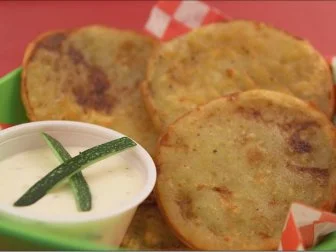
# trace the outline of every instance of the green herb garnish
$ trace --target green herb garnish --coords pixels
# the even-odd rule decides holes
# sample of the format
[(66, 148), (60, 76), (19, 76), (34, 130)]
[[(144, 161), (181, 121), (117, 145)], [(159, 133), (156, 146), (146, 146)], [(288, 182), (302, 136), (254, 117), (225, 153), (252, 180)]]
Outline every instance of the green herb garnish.
[(105, 143), (89, 149), (82, 152), (78, 155), (66, 161), (50, 172), (44, 177), (27, 190), (27, 192), (17, 200), (14, 204), (14, 206), (27, 206), (33, 204), (47, 194), (48, 190), (49, 191), (58, 184), (69, 178), (78, 172), (92, 164), (97, 162), (112, 155), (116, 154), (129, 148), (136, 146), (136, 143), (127, 137), (123, 137), (118, 139)]
[[(90, 211), (92, 206), (92, 199), (90, 190), (89, 186), (84, 177), (81, 171), (77, 172), (77, 173), (70, 177), (70, 184), (76, 200), (77, 208), (80, 211)], [(42, 134), (48, 145), (52, 150), (59, 161), (62, 163), (72, 158), (71, 156), (58, 140), (49, 135), (43, 132)]]

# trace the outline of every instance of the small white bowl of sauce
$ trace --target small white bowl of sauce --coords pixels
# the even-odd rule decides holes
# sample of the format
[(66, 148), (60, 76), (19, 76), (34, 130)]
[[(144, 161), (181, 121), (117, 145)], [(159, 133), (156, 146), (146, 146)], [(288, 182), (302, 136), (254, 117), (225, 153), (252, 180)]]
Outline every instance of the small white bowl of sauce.
[(120, 133), (106, 128), (86, 123), (67, 121), (43, 121), (24, 124), (0, 131), (0, 216), (19, 222), (28, 224), (49, 232), (61, 233), (70, 237), (76, 237), (113, 246), (119, 245), (139, 204), (143, 202), (154, 188), (156, 177), (156, 169), (153, 161), (149, 154), (138, 144), (134, 147), (102, 160), (87, 167), (82, 172), (90, 188), (92, 197), (92, 207), (90, 211), (82, 212), (78, 210), (69, 183), (64, 183), (47, 193), (43, 198), (31, 205), (22, 207), (14, 206), (14, 202), (26, 192), (35, 183), (60, 164), (40, 133), (45, 132), (59, 141), (71, 155), (72, 157), (87, 149), (124, 136)]

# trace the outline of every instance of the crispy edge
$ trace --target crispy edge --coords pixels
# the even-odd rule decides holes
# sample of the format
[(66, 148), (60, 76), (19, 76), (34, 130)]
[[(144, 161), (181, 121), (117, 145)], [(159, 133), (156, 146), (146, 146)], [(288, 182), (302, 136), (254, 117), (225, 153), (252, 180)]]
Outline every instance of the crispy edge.
[[(292, 38), (292, 39), (306, 43), (310, 48), (315, 53), (321, 58), (325, 69), (329, 74), (329, 78), (328, 93), (330, 97), (328, 97), (329, 103), (329, 108), (328, 113), (322, 113), (326, 114), (329, 119), (333, 119), (332, 118), (335, 112), (336, 107), (335, 109), (336, 103), (334, 89), (334, 85), (332, 77), (332, 72), (331, 65), (327, 62), (326, 58), (322, 56), (320, 52), (315, 48), (309, 40), (300, 37), (292, 34), (285, 30), (286, 29), (279, 28), (270, 24), (262, 22), (260, 22), (252, 20), (236, 19), (229, 22), (240, 21), (245, 21), (253, 23), (258, 26), (259, 25), (263, 25), (269, 28), (270, 29), (280, 32)], [(307, 101), (305, 101), (314, 107), (317, 108), (317, 107), (314, 103)], [(293, 96), (295, 97), (300, 99), (300, 98), (294, 95)], [(322, 110), (317, 109), (320, 111)]]
[(140, 91), (142, 98), (143, 101), (148, 114), (151, 119), (154, 126), (154, 127), (158, 133), (160, 133), (164, 130), (165, 126), (161, 119), (161, 118), (154, 104), (154, 100), (152, 95), (150, 86), (149, 81), (150, 72), (152, 68), (151, 66), (156, 64), (153, 62), (155, 62), (161, 49), (162, 44), (160, 43), (155, 49), (152, 54), (149, 58), (146, 71), (144, 80), (140, 85)]
[[(157, 47), (153, 50), (156, 50), (159, 44), (159, 41), (153, 37), (143, 32), (137, 32), (130, 30), (125, 29), (125, 30), (113, 28), (106, 25), (96, 24), (85, 26), (69, 29), (64, 29), (54, 30), (42, 33), (33, 40), (29, 42), (24, 52), (22, 63), (22, 71), (21, 76), (20, 91), (21, 99), (26, 111), (27, 117), (32, 121), (37, 121), (37, 118), (34, 112), (34, 109), (30, 102), (29, 95), (29, 91), (27, 85), (27, 71), (28, 65), (33, 54), (40, 41), (51, 35), (55, 33), (59, 33), (61, 32), (70, 34), (78, 31), (92, 27), (96, 27), (103, 28), (116, 31), (124, 32), (138, 36), (142, 38), (147, 39), (152, 42), (154, 47)], [(148, 63), (149, 63), (150, 58), (149, 56)], [(141, 86), (139, 91), (141, 93)], [(145, 77), (146, 79), (146, 72)], [(146, 108), (146, 102), (145, 105)]]
[[(329, 104), (329, 108), (327, 113), (326, 113), (322, 111), (331, 120), (336, 110), (336, 95), (334, 91), (334, 85), (332, 77), (332, 72), (331, 65), (327, 62), (326, 58), (322, 56), (320, 52), (315, 48), (309, 40), (300, 37), (292, 34), (285, 30), (286, 29), (279, 28), (268, 23), (252, 20), (238, 19), (234, 19), (236, 20), (232, 20), (225, 22), (227, 23), (231, 22), (242, 21), (252, 23), (257, 26), (262, 25), (269, 28), (275, 31), (280, 32), (292, 38), (292, 39), (306, 43), (314, 53), (316, 53), (322, 60), (325, 69), (329, 74), (328, 78), (329, 80), (328, 90), (329, 98), (328, 96)], [(317, 108), (317, 107), (313, 102), (305, 101), (314, 107)], [(301, 99), (295, 95), (292, 95), (295, 97)], [(320, 111), (322, 110), (317, 109)]]
[[(253, 93), (262, 98), (271, 99), (274, 101), (274, 97), (277, 104), (282, 105), (282, 96), (291, 98), (294, 104), (300, 106), (302, 111), (310, 111), (311, 116), (317, 120), (323, 122), (323, 129), (330, 139), (334, 139), (333, 144), (334, 149), (336, 149), (336, 130), (326, 115), (313, 105), (293, 96), (273, 91), (256, 89), (244, 92), (238, 92), (234, 94), (239, 100), (239, 96), (246, 95), (246, 93)], [(180, 233), (178, 227), (170, 220), (164, 207), (160, 195), (160, 189), (157, 184), (154, 189), (155, 197), (158, 207), (158, 208), (167, 224), (178, 239), (191, 249), (199, 250), (206, 249), (206, 244), (201, 244), (204, 246), (198, 246), (189, 240)], [(159, 158), (160, 152), (161, 141), (167, 137), (174, 129), (175, 124), (179, 123), (183, 118), (188, 116), (196, 111), (202, 110), (207, 104), (221, 100), (228, 100), (233, 96), (229, 94), (211, 101), (199, 106), (195, 109), (186, 113), (177, 119), (170, 125), (165, 130), (160, 137), (157, 143), (155, 157), (154, 157), (157, 168), (157, 174), (159, 178), (161, 167), (161, 163)], [(336, 185), (332, 187), (333, 197), (321, 203), (320, 208), (321, 210), (330, 211), (336, 207)], [(279, 241), (267, 241), (260, 249), (265, 250), (276, 250)], [(245, 247), (244, 247), (244, 249), (250, 249)]]
[(159, 133), (162, 131), (163, 127), (164, 127), (159, 115), (158, 114), (157, 110), (154, 105), (153, 99), (150, 93), (148, 81), (146, 80), (144, 80), (140, 85), (140, 90), (143, 102), (144, 102), (145, 108), (148, 114), (151, 119), (152, 123), (154, 126), (155, 130)]
[(29, 95), (29, 91), (27, 85), (27, 71), (28, 65), (32, 56), (35, 51), (36, 48), (41, 41), (47, 37), (55, 33), (65, 32), (69, 32), (66, 30), (55, 30), (51, 31), (45, 32), (39, 35), (33, 40), (29, 43), (28, 44), (24, 52), (24, 54), (22, 64), (21, 82), (20, 89), (21, 99), (26, 111), (27, 117), (32, 121), (37, 121), (35, 113), (34, 115), (34, 110), (30, 102)]
[[(161, 199), (160, 194), (160, 190), (157, 184), (154, 189), (154, 193), (156, 202), (159, 210), (162, 216), (162, 217), (170, 228), (172, 232), (181, 242), (192, 250), (206, 250), (210, 249), (206, 247), (206, 244), (203, 244), (203, 246), (198, 246), (191, 241), (185, 237), (179, 232), (179, 228), (171, 221), (167, 214), (167, 212), (164, 207), (163, 201)], [(208, 102), (205, 104), (199, 106), (194, 110), (188, 112), (181, 116), (177, 119), (171, 124), (167, 127), (160, 137), (157, 143), (156, 151), (155, 156), (155, 161), (157, 168), (157, 172), (159, 176), (161, 163), (159, 161), (160, 149), (161, 141), (173, 131), (174, 125), (178, 123), (195, 111), (199, 111), (201, 109), (207, 104), (217, 100), (225, 99), (231, 95), (227, 95)], [(278, 242), (274, 242), (265, 246), (263, 249), (266, 250), (274, 250), (278, 247)], [(240, 94), (241, 92), (237, 93)]]
[(326, 59), (324, 59), (327, 67), (330, 73), (331, 77), (331, 82), (330, 99), (330, 104), (331, 108), (329, 118), (332, 120), (335, 114), (336, 108), (336, 89), (332, 75), (333, 75), (332, 70), (331, 64), (328, 63)]
[[(322, 60), (325, 69), (329, 74), (329, 86), (327, 82), (326, 85), (328, 85), (328, 90), (329, 98), (328, 96), (329, 104), (329, 109), (327, 114), (322, 111), (325, 115), (326, 114), (329, 119), (332, 119), (335, 112), (336, 100), (335, 101), (334, 85), (332, 75), (332, 71), (331, 66), (327, 61), (325, 57), (321, 55), (321, 54), (312, 44), (309, 40), (300, 37), (289, 33), (289, 32), (283, 29), (276, 27), (272, 25), (260, 22), (254, 21), (253, 21), (256, 25), (261, 24), (263, 24), (269, 28), (281, 32), (294, 39), (300, 41), (305, 42)], [(308, 102), (311, 105), (316, 108), (318, 107), (313, 103), (309, 102)], [(294, 97), (298, 98), (297, 96)]]
[[(153, 207), (158, 209), (158, 211), (164, 222), (165, 225), (166, 223), (166, 227), (169, 228), (169, 232), (170, 230), (172, 234), (176, 236), (173, 230), (171, 229), (169, 224), (167, 224), (166, 220), (159, 209), (157, 205), (157, 203), (153, 203), (149, 204), (143, 204), (143, 207), (147, 208), (151, 207), (152, 209)], [(171, 248), (159, 249), (162, 250), (175, 250), (177, 249), (173, 247)], [(127, 246), (124, 244), (123, 248), (127, 249)], [(180, 250), (186, 250), (186, 248), (180, 248)], [(180, 240), (177, 236), (176, 238), (180, 241)], [(147, 249), (150, 250), (154, 250), (154, 249)], [(158, 249), (155, 249), (155, 251), (156, 250)]]
[[(326, 83), (327, 91), (329, 95), (328, 99), (329, 103), (329, 108), (326, 114), (329, 119), (332, 119), (336, 109), (336, 101), (335, 97), (336, 89), (334, 92), (334, 87), (332, 77), (332, 72), (330, 64), (327, 61), (313, 45), (307, 40), (294, 35), (282, 29), (276, 27), (269, 24), (252, 20), (237, 19), (233, 20), (229, 20), (221, 22), (215, 24), (221, 24), (234, 22), (239, 21), (247, 22), (256, 25), (263, 25), (275, 31), (280, 32), (292, 38), (292, 39), (304, 42), (311, 48), (311, 50), (318, 54), (323, 61), (324, 67), (329, 74), (329, 83)], [(154, 104), (154, 100), (150, 90), (149, 81), (149, 71), (154, 68), (154, 62), (160, 52), (162, 47), (158, 46), (155, 51), (150, 58), (148, 65), (147, 70), (145, 81), (141, 85), (141, 91), (145, 106), (152, 120), (155, 127), (158, 131), (162, 131), (164, 128), (164, 124), (161, 119), (159, 114), (156, 109)], [(205, 28), (206, 27), (200, 27), (191, 32), (197, 32), (197, 30)], [(183, 36), (183, 37), (188, 36), (189, 32)], [(316, 106), (313, 102), (312, 106)], [(175, 39), (179, 39), (179, 37)]]

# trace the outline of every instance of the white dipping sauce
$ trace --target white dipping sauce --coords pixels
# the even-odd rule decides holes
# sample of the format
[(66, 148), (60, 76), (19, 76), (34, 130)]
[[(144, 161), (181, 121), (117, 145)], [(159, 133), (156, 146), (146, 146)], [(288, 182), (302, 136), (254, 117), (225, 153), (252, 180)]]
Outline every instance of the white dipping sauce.
[[(130, 164), (118, 155), (115, 155), (98, 162), (82, 170), (84, 176), (89, 185), (92, 196), (92, 209), (87, 212), (78, 212), (75, 199), (71, 188), (68, 182), (55, 188), (37, 202), (29, 206), (23, 207), (14, 207), (17, 211), (21, 211), (26, 214), (31, 213), (35, 215), (46, 217), (75, 217), (79, 215), (100, 215), (119, 208), (134, 197), (144, 186), (144, 179), (139, 167)], [(44, 147), (37, 149), (31, 150), (16, 154), (10, 157), (0, 161), (0, 203), (11, 205), (18, 199), (34, 184), (52, 170), (57, 167), (60, 163), (49, 147)], [(65, 147), (72, 157), (86, 149), (82, 147)]]

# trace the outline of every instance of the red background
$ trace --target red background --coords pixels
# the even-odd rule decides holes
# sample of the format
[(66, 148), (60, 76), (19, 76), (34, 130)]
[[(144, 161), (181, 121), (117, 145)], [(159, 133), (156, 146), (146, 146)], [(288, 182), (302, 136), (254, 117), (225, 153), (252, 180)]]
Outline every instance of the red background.
[[(27, 43), (40, 33), (53, 29), (75, 27), (90, 24), (105, 24), (120, 28), (141, 30), (155, 1), (49, 1), (0, 1), (0, 76), (19, 66)], [(297, 36), (309, 39), (320, 52), (327, 56), (336, 54), (336, 37), (334, 24), (336, 24), (336, 1), (207, 1), (212, 5), (220, 9), (226, 14), (234, 18), (252, 19), (267, 22), (284, 29)]]

